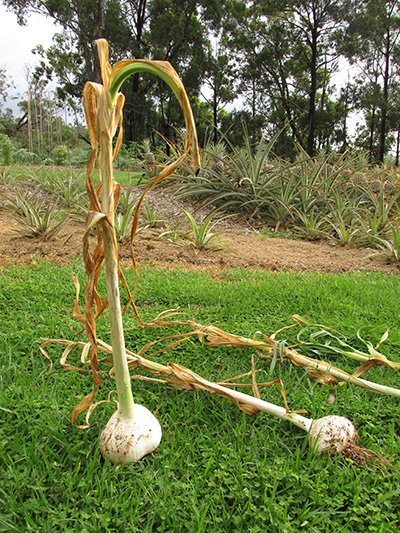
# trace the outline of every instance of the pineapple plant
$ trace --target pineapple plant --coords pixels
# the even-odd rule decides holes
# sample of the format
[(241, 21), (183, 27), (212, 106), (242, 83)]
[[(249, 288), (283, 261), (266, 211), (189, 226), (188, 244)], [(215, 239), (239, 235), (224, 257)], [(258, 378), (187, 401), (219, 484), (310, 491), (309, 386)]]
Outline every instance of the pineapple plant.
[(366, 181), (363, 173), (361, 172), (356, 172), (352, 177), (352, 181), (355, 186), (362, 188), (366, 186)]
[(147, 139), (145, 139), (142, 144), (143, 145), (144, 155), (145, 164), (147, 168), (147, 169), (151, 170), (155, 167), (156, 161), (154, 153), (152, 152), (151, 145), (150, 141)]
[(208, 143), (204, 151), (205, 155), (204, 160), (204, 165), (212, 174), (216, 174), (220, 176), (224, 174), (225, 170), (225, 164), (224, 162), (226, 151), (225, 145), (221, 142), (215, 143)]
[(382, 193), (383, 185), (382, 180), (376, 179), (371, 180), (371, 181), (369, 185), (371, 190), (373, 194), (379, 194), (381, 191)]

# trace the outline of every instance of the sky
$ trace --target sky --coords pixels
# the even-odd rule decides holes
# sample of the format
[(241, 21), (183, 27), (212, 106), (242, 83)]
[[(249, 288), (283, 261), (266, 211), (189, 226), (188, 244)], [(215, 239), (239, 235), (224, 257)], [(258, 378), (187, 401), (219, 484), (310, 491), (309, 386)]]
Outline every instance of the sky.
[[(18, 26), (16, 15), (7, 11), (3, 5), (0, 5), (0, 67), (5, 68), (12, 81), (16, 88), (8, 91), (10, 95), (14, 97), (18, 96), (22, 97), (27, 90), (26, 71), (27, 66), (33, 68), (40, 59), (31, 52), (33, 48), (40, 44), (46, 48), (52, 43), (52, 37), (58, 30), (57, 26), (48, 18), (35, 14), (30, 16), (26, 26)], [(16, 100), (9, 99), (4, 106), (9, 107), (15, 112), (17, 112)]]

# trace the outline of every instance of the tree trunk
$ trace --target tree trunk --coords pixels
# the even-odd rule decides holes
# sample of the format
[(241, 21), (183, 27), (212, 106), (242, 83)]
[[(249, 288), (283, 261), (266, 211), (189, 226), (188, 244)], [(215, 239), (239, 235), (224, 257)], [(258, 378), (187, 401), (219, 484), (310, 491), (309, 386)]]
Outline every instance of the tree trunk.
[(340, 150), (340, 152), (344, 153), (347, 149), (348, 145), (348, 132), (347, 123), (349, 112), (349, 86), (350, 82), (349, 79), (349, 75), (348, 78), (347, 84), (345, 88), (344, 99), (343, 122), (343, 128), (342, 133), (343, 139), (342, 146)]
[[(325, 54), (324, 66), (324, 70), (322, 88), (321, 96), (319, 104), (319, 110), (321, 113), (324, 111), (326, 98), (327, 88), (328, 83), (327, 82), (328, 78), (327, 63), (327, 59)], [(329, 145), (329, 133), (326, 127), (321, 127), (319, 132), (318, 139), (318, 150), (325, 147)]]
[(257, 95), (256, 88), (256, 83), (254, 77), (252, 77), (252, 100), (251, 104), (252, 120), (252, 139), (254, 143), (256, 139), (256, 93)]
[(312, 31), (311, 53), (310, 74), (310, 84), (309, 103), (307, 120), (308, 126), (307, 149), (308, 155), (313, 156), (315, 152), (315, 136), (316, 114), (316, 104), (317, 82), (317, 32), (315, 26)]
[(369, 162), (373, 162), (375, 160), (375, 156), (373, 147), (375, 130), (375, 122), (376, 106), (374, 102), (372, 109), (372, 112), (370, 124), (369, 147), (368, 145)]
[(287, 118), (293, 137), (299, 144), (303, 149), (305, 148), (303, 140), (299, 134), (295, 120), (293, 116), (293, 110), (291, 106), (289, 91), (286, 80), (282, 78), (282, 88), (280, 85), (279, 88), (280, 94), (283, 108)]
[(385, 67), (383, 84), (383, 96), (381, 110), (381, 116), (380, 137), (378, 159), (382, 164), (384, 160), (385, 151), (386, 135), (387, 114), (389, 91), (390, 63), (390, 31), (388, 27), (386, 34), (385, 59)]
[(218, 141), (218, 109), (217, 92), (216, 88), (214, 85), (213, 96), (213, 142), (216, 144)]
[(97, 39), (103, 38), (104, 36), (105, 24), (105, 0), (97, 0), (98, 12), (98, 26)]
[[(124, 130), (124, 141), (127, 143), (138, 140), (140, 135), (138, 130), (136, 116), (137, 95), (140, 93), (140, 77), (138, 73), (135, 73), (131, 79), (131, 87), (133, 96), (132, 99), (132, 105), (125, 107), (124, 112), (125, 121), (130, 126)], [(142, 41), (146, 18), (147, 0), (140, 0), (137, 10), (137, 15), (135, 21), (135, 26), (134, 30), (135, 34), (135, 38), (133, 48), (134, 57), (137, 59), (143, 59), (143, 41)]]

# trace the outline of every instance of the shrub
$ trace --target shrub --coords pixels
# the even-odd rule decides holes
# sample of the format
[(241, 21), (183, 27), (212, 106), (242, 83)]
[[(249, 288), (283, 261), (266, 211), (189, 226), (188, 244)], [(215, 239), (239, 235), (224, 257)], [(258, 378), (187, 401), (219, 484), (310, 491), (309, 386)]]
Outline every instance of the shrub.
[(8, 136), (4, 134), (0, 134), (0, 150), (1, 164), (6, 165), (11, 165), (13, 162), (13, 157), (15, 149), (13, 144), (11, 140)]
[(40, 157), (36, 154), (32, 152), (25, 148), (18, 148), (14, 153), (14, 160), (13, 162), (17, 164), (38, 163), (40, 162)]
[(85, 166), (90, 153), (90, 149), (88, 145), (87, 144), (87, 149), (85, 145), (84, 147), (78, 146), (71, 150), (70, 149), (68, 161), (71, 166), (78, 167), (83, 167)]
[(53, 148), (51, 153), (54, 164), (58, 166), (62, 166), (66, 164), (68, 161), (68, 157), (69, 153), (68, 148), (64, 145), (58, 145)]

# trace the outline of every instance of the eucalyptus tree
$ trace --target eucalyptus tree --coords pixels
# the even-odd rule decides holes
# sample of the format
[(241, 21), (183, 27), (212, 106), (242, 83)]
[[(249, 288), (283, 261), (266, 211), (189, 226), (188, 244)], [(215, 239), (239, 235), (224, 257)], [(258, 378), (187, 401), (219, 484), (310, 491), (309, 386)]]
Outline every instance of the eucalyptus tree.
[[(207, 22), (217, 8), (217, 2), (188, 0), (1, 0), (6, 7), (16, 13), (20, 23), (25, 24), (30, 13), (38, 13), (52, 18), (61, 27), (54, 40), (54, 45), (47, 50), (41, 48), (37, 50), (42, 60), (36, 75), (46, 78), (56, 77), (58, 81), (58, 93), (64, 99), (80, 99), (84, 82), (88, 80), (98, 82), (101, 78), (94, 43), (96, 39), (104, 37), (110, 44), (110, 59), (114, 61), (127, 57), (160, 59), (170, 61), (179, 72), (190, 94), (197, 96), (206, 66), (206, 58), (208, 46)], [(145, 76), (134, 75), (124, 90), (127, 98), (124, 112), (126, 141), (136, 140), (148, 136), (156, 117), (163, 133), (168, 136), (173, 129), (181, 124), (180, 116), (171, 96), (159, 83)]]
[(212, 111), (212, 122), (213, 140), (215, 144), (218, 140), (220, 125), (220, 115), (228, 103), (232, 102), (236, 96), (235, 85), (235, 65), (229, 53), (229, 49), (224, 46), (223, 42), (219, 37), (209, 48), (207, 58), (207, 67), (206, 67), (204, 80), (205, 89), (202, 93), (203, 98), (209, 103)]
[[(397, 84), (399, 74), (400, 56), (400, 0), (347, 0), (344, 15), (347, 23), (341, 43), (341, 49), (351, 62), (358, 66), (365, 90), (362, 94), (366, 93), (370, 97), (360, 98), (360, 106), (365, 112), (369, 127), (369, 147), (371, 156), (382, 162), (388, 149), (387, 137), (389, 129), (388, 116), (391, 100), (396, 97)], [(374, 153), (374, 144), (376, 144), (376, 153)]]
[(382, 91), (379, 82), (379, 78), (378, 71), (373, 68), (363, 69), (355, 78), (352, 84), (351, 89), (354, 105), (354, 109), (363, 114), (364, 123), (359, 124), (355, 141), (356, 146), (361, 148), (367, 152), (371, 162), (379, 160), (379, 134), (381, 122), (380, 105), (382, 97)]
[(105, 36), (106, 12), (105, 0), (2, 0), (2, 3), (9, 9), (15, 12), (18, 18), (18, 22), (22, 25), (25, 25), (31, 13), (37, 13), (51, 18), (61, 27), (64, 32), (68, 32), (73, 37), (75, 46), (79, 53), (79, 63), (83, 68), (85, 76), (89, 79), (95, 81), (100, 81), (100, 71), (97, 59), (92, 59), (96, 57), (94, 43), (95, 39)]
[[(161, 59), (169, 61), (179, 73), (188, 93), (192, 99), (199, 95), (207, 63), (207, 51), (209, 44), (207, 27), (200, 15), (201, 2), (194, 0), (152, 0), (149, 4), (149, 11), (150, 17), (147, 38), (151, 52), (151, 57), (155, 59)], [(153, 94), (156, 99), (160, 113), (160, 120), (161, 132), (168, 138), (174, 138), (182, 123), (181, 114), (171, 91), (165, 89), (164, 84), (158, 83), (154, 89)]]
[(8, 91), (11, 85), (9, 78), (5, 69), (4, 68), (0, 68), (0, 105), (6, 100)]
[(246, 69), (251, 69), (258, 73), (260, 90), (267, 94), (273, 111), (283, 121), (288, 123), (294, 140), (298, 143), (311, 155), (315, 152), (318, 109), (327, 102), (324, 97), (331, 74), (336, 68), (335, 36), (340, 24), (336, 17), (336, 11), (342, 2), (335, 0), (283, 0), (248, 0), (244, 2), (237, 0), (233, 0), (229, 3), (231, 20), (227, 22), (232, 45), (240, 56)]
[(12, 111), (9, 109), (4, 109), (4, 103), (6, 102), (9, 92), (8, 94), (9, 89), (13, 87), (13, 83), (12, 83), (8, 74), (5, 68), (0, 68), (0, 135), (3, 134), (9, 135), (13, 133), (15, 129), (15, 122), (12, 115)]

